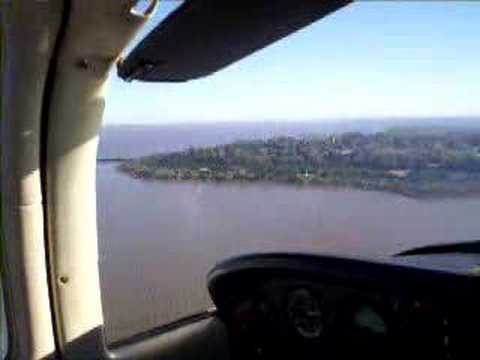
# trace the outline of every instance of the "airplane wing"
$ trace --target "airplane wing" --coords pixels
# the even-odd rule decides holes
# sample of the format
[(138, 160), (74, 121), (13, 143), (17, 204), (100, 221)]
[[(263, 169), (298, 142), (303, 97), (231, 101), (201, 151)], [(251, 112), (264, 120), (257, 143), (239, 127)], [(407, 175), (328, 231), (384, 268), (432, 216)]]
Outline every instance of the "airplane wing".
[(187, 0), (147, 35), (118, 66), (118, 75), (125, 80), (137, 80), (153, 82), (180, 82), (207, 76), (304, 27), (348, 4), (351, 0)]

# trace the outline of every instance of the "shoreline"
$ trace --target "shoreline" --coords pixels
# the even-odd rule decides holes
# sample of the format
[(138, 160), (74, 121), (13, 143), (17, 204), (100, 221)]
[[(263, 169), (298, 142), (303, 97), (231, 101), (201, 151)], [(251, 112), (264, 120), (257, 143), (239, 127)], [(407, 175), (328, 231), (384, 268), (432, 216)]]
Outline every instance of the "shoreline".
[(293, 182), (278, 180), (255, 179), (255, 180), (242, 179), (220, 180), (212, 178), (200, 179), (202, 178), (178, 179), (173, 178), (167, 179), (163, 179), (150, 176), (140, 175), (137, 173), (124, 169), (120, 164), (115, 167), (115, 170), (134, 179), (151, 182), (170, 183), (212, 184), (253, 185), (281, 185), (294, 188), (309, 189), (315, 189), (335, 191), (350, 190), (355, 191), (376, 192), (402, 196), (409, 199), (418, 200), (431, 200), (462, 199), (474, 197), (480, 197), (480, 187), (478, 190), (430, 192), (407, 189), (399, 189), (387, 188), (379, 186), (368, 186), (364, 187), (342, 184), (303, 182)]

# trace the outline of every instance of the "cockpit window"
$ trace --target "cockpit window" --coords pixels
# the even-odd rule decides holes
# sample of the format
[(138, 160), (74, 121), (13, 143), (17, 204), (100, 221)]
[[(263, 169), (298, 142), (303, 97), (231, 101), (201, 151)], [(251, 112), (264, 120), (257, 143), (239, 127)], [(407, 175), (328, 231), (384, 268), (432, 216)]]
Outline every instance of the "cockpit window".
[[(126, 83), (114, 76), (112, 81), (98, 159), (97, 182), (101, 277), (108, 340), (115, 341), (208, 308), (212, 304), (205, 289), (206, 273), (216, 262), (226, 257), (253, 252), (281, 251), (386, 257), (413, 247), (473, 240), (480, 238), (480, 122), (479, 24), (480, 8), (476, 3), (424, 2), (359, 2), (349, 6), (211, 76), (190, 82), (174, 84)], [(179, 2), (163, 2), (147, 31), (177, 7)]]

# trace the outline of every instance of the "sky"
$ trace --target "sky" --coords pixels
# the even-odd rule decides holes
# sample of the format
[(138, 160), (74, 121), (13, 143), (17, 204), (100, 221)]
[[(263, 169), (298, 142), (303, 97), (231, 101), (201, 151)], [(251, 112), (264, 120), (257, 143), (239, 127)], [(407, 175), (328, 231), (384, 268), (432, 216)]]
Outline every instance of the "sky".
[[(365, 1), (352, 4), (282, 40), (206, 78), (183, 83), (158, 83), (124, 82), (113, 73), (108, 96), (105, 117), (106, 124), (156, 124), (278, 120), (283, 121), (296, 121), (393, 117), (480, 116), (480, 2), (392, 2)], [(159, 9), (136, 40), (140, 39), (179, 4), (175, 1), (160, 1)]]

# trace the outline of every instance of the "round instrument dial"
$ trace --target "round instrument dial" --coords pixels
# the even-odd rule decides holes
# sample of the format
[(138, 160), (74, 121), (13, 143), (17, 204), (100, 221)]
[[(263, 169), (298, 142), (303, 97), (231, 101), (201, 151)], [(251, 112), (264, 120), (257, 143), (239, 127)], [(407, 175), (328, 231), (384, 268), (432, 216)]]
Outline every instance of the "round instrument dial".
[(288, 316), (290, 321), (298, 335), (307, 339), (314, 339), (319, 337), (323, 332), (324, 327), (320, 302), (309, 290), (302, 288), (293, 291), (288, 295), (287, 310)]
[(373, 334), (381, 334), (383, 335), (387, 333), (387, 326), (385, 321), (381, 315), (371, 307), (367, 306), (363, 306), (358, 308), (354, 315), (354, 323), (356, 327), (360, 329), (364, 329), (369, 331)]

